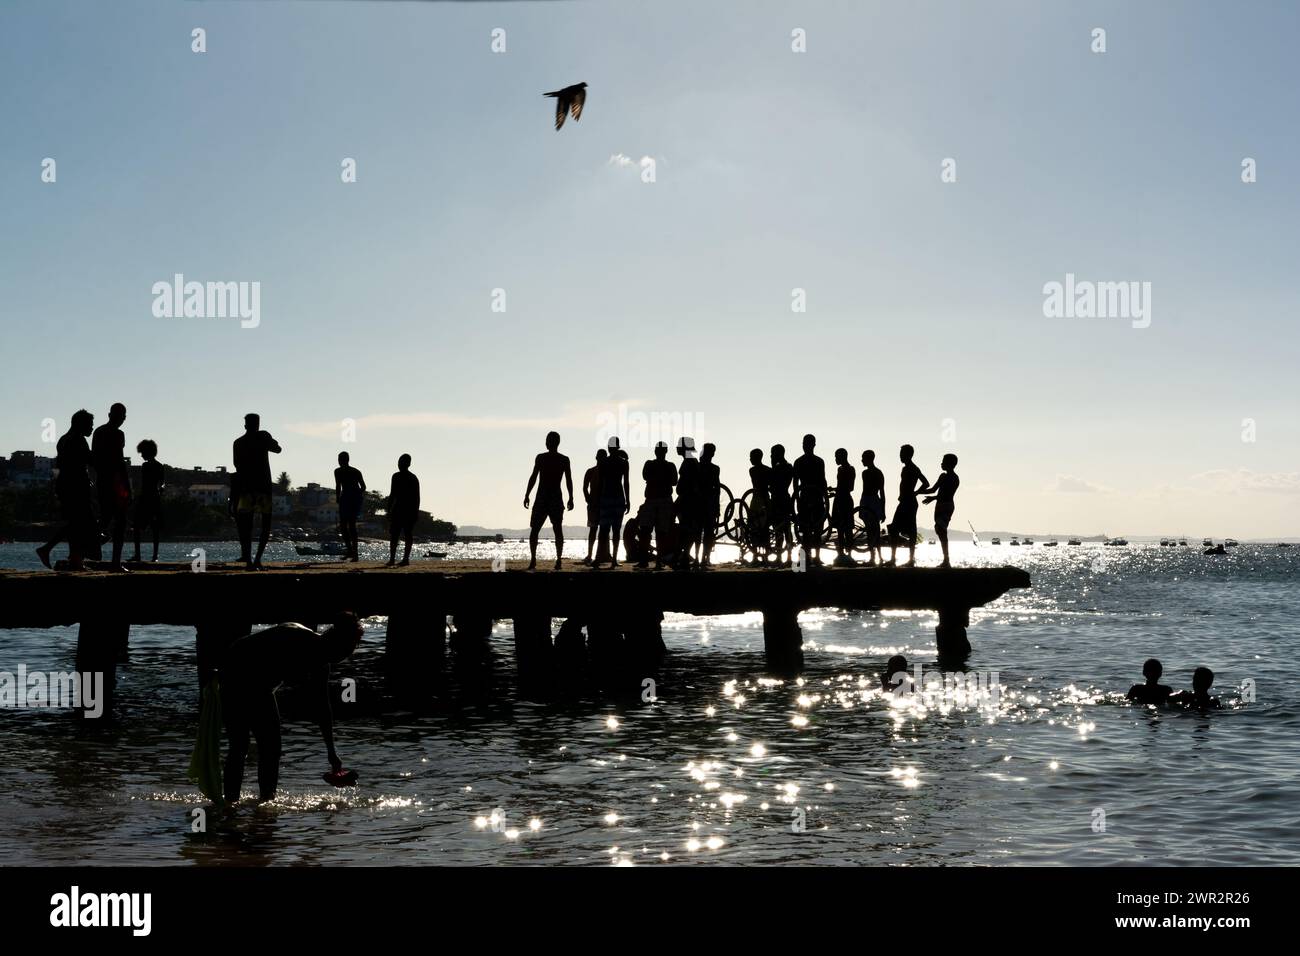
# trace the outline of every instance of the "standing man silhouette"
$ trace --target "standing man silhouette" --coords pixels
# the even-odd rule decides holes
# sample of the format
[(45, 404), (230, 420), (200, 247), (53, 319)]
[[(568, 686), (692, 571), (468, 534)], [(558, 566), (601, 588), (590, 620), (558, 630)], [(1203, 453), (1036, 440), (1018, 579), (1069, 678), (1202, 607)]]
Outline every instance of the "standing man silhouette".
[(936, 503), (934, 521), (934, 527), (942, 548), (943, 557), (940, 567), (950, 568), (948, 530), (950, 522), (955, 510), (954, 496), (961, 482), (955, 471), (958, 460), (957, 455), (949, 453), (944, 456), (941, 463), (942, 473), (933, 487), (925, 487), (918, 493), (928, 495), (923, 500), (922, 504)]
[(806, 434), (802, 442), (804, 454), (794, 463), (794, 494), (796, 506), (800, 541), (809, 565), (820, 564), (821, 539), (825, 515), (827, 483), (824, 460), (814, 454), (816, 440), (814, 435)]
[(365, 485), (362, 473), (350, 464), (349, 452), (340, 452), (338, 456), (339, 467), (335, 469), (336, 501), (338, 507), (340, 528), (344, 541), (346, 555), (344, 560), (359, 561), (357, 523), (363, 507)]
[(884, 473), (874, 465), (875, 453), (872, 449), (862, 452), (861, 462), (865, 466), (862, 472), (862, 496), (860, 502), (859, 512), (867, 530), (867, 541), (869, 556), (868, 565), (875, 565), (878, 561), (883, 563), (883, 557), (881, 553), (881, 524), (885, 518)]
[(793, 548), (792, 520), (793, 508), (790, 490), (794, 475), (793, 466), (787, 461), (785, 448), (781, 443), (771, 447), (770, 485), (770, 521), (774, 534), (774, 547), (780, 567), (790, 567)]
[[(610, 437), (608, 441), (608, 455), (601, 464), (598, 477), (599, 525), (599, 542), (596, 561), (597, 566), (606, 554), (610, 555), (611, 567), (618, 567), (617, 556), (623, 519), (630, 509), (629, 460), (617, 437)], [(629, 553), (628, 560), (633, 560)]]
[[(281, 452), (281, 447), (269, 433), (260, 429), (260, 416), (254, 412), (245, 415), (245, 433), (233, 442), (233, 457), (235, 472), (232, 482), (232, 497), (241, 546), (241, 561), (246, 563), (248, 570), (261, 570), (263, 555), (270, 536), (272, 516), (272, 480), (268, 454)], [(253, 557), (251, 544), (253, 517), (255, 513), (262, 515), (258, 548)]]
[(593, 564), (593, 554), (599, 529), (599, 492), (600, 477), (604, 464), (609, 455), (606, 449), (600, 449), (596, 452), (595, 464), (585, 472), (582, 487), (587, 514), (588, 540), (588, 552), (582, 563), (589, 566)]
[(837, 534), (837, 556), (834, 563), (839, 566), (853, 566), (855, 563), (852, 557), (854, 529), (854, 515), (853, 492), (856, 476), (853, 468), (848, 461), (848, 453), (846, 449), (840, 448), (835, 451), (835, 461), (837, 465), (837, 480), (832, 512), (832, 524)]
[(88, 543), (99, 538), (92, 505), (91, 484), (87, 469), (92, 463), (91, 451), (86, 441), (94, 430), (93, 414), (81, 408), (71, 418), (69, 430), (60, 438), (56, 446), (56, 464), (58, 472), (55, 481), (55, 490), (59, 503), (63, 524), (49, 541), (35, 550), (42, 565), (51, 568), (50, 557), (53, 548), (66, 537), (69, 545), (69, 567), (76, 572), (84, 569), (84, 556)]
[(715, 543), (718, 521), (721, 515), (720, 497), (721, 493), (720, 468), (714, 461), (716, 446), (712, 443), (704, 443), (700, 461), (700, 478), (703, 533), (701, 567), (711, 567), (711, 554)]
[(414, 526), (419, 516), (420, 494), (419, 479), (410, 470), (411, 458), (410, 454), (402, 454), (398, 461), (398, 471), (392, 475), (389, 498), (387, 508), (390, 527), (390, 556), (388, 567), (395, 564), (399, 536), (404, 539), (404, 556), (400, 566), (409, 566)]
[(114, 403), (110, 409), (107, 422), (94, 430), (91, 445), (91, 453), (96, 473), (96, 485), (100, 514), (100, 527), (102, 532), (111, 533), (112, 543), (111, 571), (126, 571), (121, 562), (127, 517), (132, 500), (128, 461), (125, 456), (125, 436), (120, 427), (126, 419), (127, 411), (123, 403)]
[[(673, 535), (673, 490), (679, 481), (676, 466), (666, 459), (668, 448), (666, 442), (658, 441), (654, 450), (654, 458), (645, 462), (642, 475), (645, 482), (645, 501), (637, 516), (644, 530), (653, 529), (655, 538), (655, 570), (663, 569), (665, 560), (671, 560), (675, 552), (670, 540)], [(647, 564), (643, 561), (636, 566), (643, 567)]]
[(680, 547), (674, 566), (677, 570), (689, 570), (695, 558), (695, 553), (699, 547), (702, 532), (701, 511), (700, 462), (695, 456), (695, 446), (693, 438), (681, 437), (678, 442), (677, 451), (682, 460), (678, 473), (675, 510), (680, 529), (679, 541)]
[(549, 520), (553, 529), (556, 551), (555, 570), (561, 570), (564, 539), (562, 530), (563, 514), (565, 507), (559, 483), (563, 477), (567, 491), (567, 511), (574, 509), (573, 486), (569, 459), (558, 452), (560, 437), (559, 432), (551, 431), (546, 436), (547, 451), (536, 456), (534, 466), (528, 482), (524, 503), (525, 509), (529, 508), (534, 484), (538, 487), (537, 497), (532, 507), (530, 519), (530, 550), (531, 558), (528, 570), (535, 570), (539, 532), (543, 524)]
[(903, 465), (900, 480), (899, 500), (892, 520), (888, 526), (891, 540), (891, 560), (887, 563), (891, 566), (896, 565), (896, 555), (899, 539), (905, 540), (909, 551), (909, 559), (906, 566), (911, 567), (915, 565), (915, 552), (917, 532), (918, 482), (921, 489), (928, 488), (929, 482), (913, 461), (914, 449), (909, 443), (900, 447), (900, 460)]

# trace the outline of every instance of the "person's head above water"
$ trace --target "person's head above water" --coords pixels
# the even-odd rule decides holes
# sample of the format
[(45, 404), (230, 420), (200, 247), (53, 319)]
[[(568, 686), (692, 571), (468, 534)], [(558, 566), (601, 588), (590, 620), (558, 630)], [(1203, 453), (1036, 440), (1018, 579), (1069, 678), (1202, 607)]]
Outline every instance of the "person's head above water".
[(701, 460), (705, 462), (711, 462), (716, 453), (716, 446), (712, 443), (705, 443), (702, 448), (701, 456)]
[(903, 444), (900, 449), (900, 461), (905, 463), (911, 461), (914, 455), (914, 448), (909, 444)]
[(114, 403), (110, 408), (108, 418), (109, 425), (119, 426), (126, 420), (127, 412), (125, 405), (121, 403)]
[(840, 465), (846, 464), (848, 460), (848, 454), (846, 448), (838, 448), (835, 452), (835, 462)]
[(360, 621), (354, 613), (345, 611), (339, 613), (330, 626), (321, 635), (329, 647), (327, 652), (330, 663), (338, 663), (346, 659), (355, 651), (361, 640), (363, 631)]
[(137, 444), (136, 449), (139, 454), (146, 460), (152, 460), (156, 458), (158, 451), (156, 442), (150, 439), (144, 439)]
[(340, 466), (348, 466), (350, 459), (349, 452), (343, 451), (338, 454), (337, 460)]
[(403, 453), (399, 458), (397, 464), (399, 471), (407, 471), (409, 468), (412, 460), (410, 454)]
[(869, 467), (873, 465), (876, 455), (874, 450), (867, 450), (863, 451), (861, 458), (863, 464)]
[(955, 454), (950, 453), (945, 454), (941, 462), (941, 467), (946, 471), (950, 471), (954, 470), (958, 462), (958, 458)]
[(94, 418), (92, 413), (85, 409), (81, 409), (74, 413), (71, 419), (71, 431), (75, 434), (84, 436), (88, 436), (93, 432), (94, 424)]
[(772, 447), (770, 451), (773, 462), (778, 463), (784, 462), (785, 458), (785, 447), (781, 444), (777, 444)]
[(555, 431), (551, 431), (546, 435), (545, 443), (547, 450), (553, 452), (558, 449), (560, 442), (560, 437), (559, 433)]
[(812, 454), (815, 448), (816, 442), (815, 436), (811, 434), (807, 434), (803, 437), (802, 444), (804, 452), (808, 454)]
[(900, 654), (891, 657), (888, 661), (882, 674), (882, 685), (887, 689), (891, 688), (895, 686), (893, 679), (895, 676), (901, 674), (906, 675), (908, 664), (906, 657)]
[(755, 466), (761, 465), (763, 460), (763, 454), (762, 450), (758, 448), (755, 448), (751, 450), (749, 457), (751, 464)]
[(1202, 666), (1195, 669), (1192, 682), (1194, 692), (1200, 694), (1207, 693), (1213, 685), (1215, 676), (1213, 672), (1210, 668)]
[(1143, 676), (1151, 683), (1155, 683), (1159, 681), (1163, 672), (1163, 667), (1161, 662), (1157, 659), (1151, 658), (1144, 663), (1142, 670)]
[(661, 460), (665, 458), (668, 450), (668, 446), (666, 442), (662, 441), (657, 441), (654, 450), (655, 457)]
[(246, 431), (251, 433), (256, 432), (260, 429), (260, 415), (256, 413), (249, 413), (244, 416), (244, 423)]

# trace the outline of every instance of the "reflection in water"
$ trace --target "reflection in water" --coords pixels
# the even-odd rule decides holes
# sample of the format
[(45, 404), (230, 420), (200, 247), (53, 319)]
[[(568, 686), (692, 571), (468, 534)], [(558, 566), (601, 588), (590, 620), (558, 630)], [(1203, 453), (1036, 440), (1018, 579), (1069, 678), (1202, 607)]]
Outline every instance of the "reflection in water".
[[(1297, 561), (1286, 552), (1244, 549), (1213, 564), (1167, 548), (1017, 550), (1036, 586), (972, 614), (973, 655), (962, 673), (937, 669), (931, 613), (812, 611), (801, 616), (807, 667), (795, 680), (765, 674), (759, 615), (706, 619), (670, 616), (663, 628), (670, 655), (654, 678), (653, 696), (610, 700), (589, 690), (522, 697), (516, 688), (511, 629), (498, 625), (485, 655), (449, 655), (420, 702), (394, 697), (382, 664), (383, 620), (368, 621), (367, 640), (346, 674), (358, 680), (358, 702), (337, 705), (339, 754), (360, 773), (360, 786), (338, 790), (320, 783), (325, 751), (302, 702), (287, 694), (282, 789), (276, 802), (217, 813), (184, 780), (195, 720), (192, 633), (165, 627), (135, 629), (130, 664), (121, 670), (119, 718), (97, 724), (54, 711), (0, 712), (0, 743), (12, 771), (0, 785), (0, 825), (13, 835), (9, 861), (240, 864), (380, 863), (674, 865), (686, 863), (1134, 863), (1149, 859), (1261, 864), (1297, 861), (1279, 814), (1295, 813), (1300, 709), (1291, 662)], [(1146, 657), (1162, 657), (1168, 681), (1183, 687), (1198, 663), (1214, 667), (1226, 709), (1211, 716), (1134, 708), (1121, 699)], [(73, 631), (11, 632), (1, 662), (61, 670), (72, 660)], [(909, 660), (909, 693), (882, 688), (883, 662), (898, 653)], [(999, 549), (953, 547), (957, 562), (997, 562)], [(1256, 702), (1242, 706), (1233, 687), (1248, 677), (1262, 689)], [(206, 832), (194, 832), (194, 810), (207, 810)], [(18, 563), (15, 550), (0, 547), (0, 564)]]

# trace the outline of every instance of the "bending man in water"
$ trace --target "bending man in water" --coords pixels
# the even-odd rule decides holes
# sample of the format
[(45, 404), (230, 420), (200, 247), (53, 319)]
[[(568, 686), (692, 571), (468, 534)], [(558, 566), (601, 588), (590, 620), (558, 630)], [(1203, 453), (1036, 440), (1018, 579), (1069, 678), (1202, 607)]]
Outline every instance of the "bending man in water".
[(280, 719), (275, 694), (282, 684), (314, 685), (317, 717), (332, 771), (343, 769), (334, 745), (328, 681), (330, 665), (342, 662), (355, 651), (363, 632), (356, 615), (344, 613), (321, 635), (300, 624), (288, 623), (250, 634), (230, 644), (219, 665), (222, 713), (227, 732), (229, 748), (224, 769), (224, 796), (231, 805), (239, 800), (250, 738), (256, 739), (258, 754), (259, 801), (273, 800), (277, 788), (281, 745)]

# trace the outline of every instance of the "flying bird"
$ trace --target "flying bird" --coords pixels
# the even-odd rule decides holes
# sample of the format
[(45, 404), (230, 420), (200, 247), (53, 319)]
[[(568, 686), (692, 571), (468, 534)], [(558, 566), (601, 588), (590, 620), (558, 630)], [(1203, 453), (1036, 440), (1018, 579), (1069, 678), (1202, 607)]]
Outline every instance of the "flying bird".
[(556, 108), (555, 127), (557, 131), (563, 126), (567, 113), (571, 112), (575, 122), (579, 121), (585, 104), (587, 83), (582, 82), (559, 90), (545, 93), (544, 96), (557, 98)]

